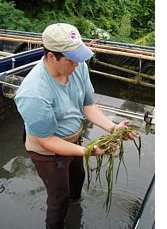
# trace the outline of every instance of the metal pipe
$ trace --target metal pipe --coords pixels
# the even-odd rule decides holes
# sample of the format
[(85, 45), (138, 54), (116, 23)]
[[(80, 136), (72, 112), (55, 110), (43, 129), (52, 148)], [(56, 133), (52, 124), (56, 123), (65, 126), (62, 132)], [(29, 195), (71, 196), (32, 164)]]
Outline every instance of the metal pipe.
[(151, 56), (155, 56), (155, 52), (145, 51), (137, 49), (132, 49), (124, 47), (122, 47), (110, 45), (97, 44), (95, 43), (96, 44), (93, 43), (91, 47), (106, 49), (110, 50), (114, 50), (133, 53), (147, 55)]
[(13, 85), (15, 84), (8, 83), (4, 81), (0, 81), (0, 84), (1, 82), (3, 86), (7, 86), (11, 87), (15, 89), (18, 89), (20, 87), (17, 85)]
[[(119, 42), (115, 42), (107, 40), (102, 40), (98, 39), (97, 42), (97, 44), (105, 44), (112, 45), (116, 47), (128, 47), (130, 49), (132, 48), (138, 50), (146, 50), (151, 52), (154, 51), (155, 53), (155, 47), (149, 46), (143, 46), (134, 44)], [(92, 39), (87, 38), (83, 38), (84, 41), (90, 42)]]
[[(126, 72), (131, 74), (135, 74), (135, 75), (139, 73), (137, 72), (126, 68), (111, 64), (96, 60), (94, 60), (94, 63), (97, 64), (107, 67), (115, 69)], [(139, 74), (144, 78), (149, 79), (155, 81), (155, 77), (154, 76), (142, 73)]]
[[(155, 52), (155, 47), (148, 46), (144, 46), (133, 44), (128, 43), (116, 42), (105, 40), (101, 40), (99, 39), (97, 43), (98, 44), (105, 44), (112, 45), (118, 47), (127, 47), (129, 49), (143, 50), (147, 50), (149, 52)], [(13, 35), (24, 36), (26, 37), (41, 38), (41, 33), (32, 32), (18, 31), (12, 30), (0, 29), (0, 34)], [(87, 38), (82, 38), (84, 42), (85, 41), (88, 42), (92, 40)]]
[(15, 67), (16, 58), (15, 60), (15, 58), (10, 59), (12, 60), (12, 69), (16, 68)]
[(20, 66), (16, 68), (6, 71), (7, 72), (0, 73), (0, 84), (11, 87), (18, 89), (19, 87), (20, 86), (16, 85), (9, 83), (5, 81), (5, 78), (10, 75), (17, 74), (21, 71), (26, 70), (33, 67), (34, 66), (39, 62), (37, 61), (33, 62), (32, 62), (25, 65)]
[(137, 85), (139, 85), (151, 88), (153, 88), (154, 90), (155, 86), (154, 84), (153, 84), (141, 81), (139, 82), (134, 79), (131, 79), (117, 75), (107, 73), (94, 70), (90, 70), (89, 69), (90, 73), (98, 74), (96, 75), (101, 75), (108, 78), (122, 81), (123, 82), (129, 83)]
[[(146, 112), (145, 114), (141, 113), (131, 112), (133, 111), (128, 111), (117, 108), (110, 107), (105, 105), (97, 104), (100, 109), (106, 111), (116, 114), (122, 115), (127, 117), (134, 118), (139, 120), (143, 120), (145, 121), (153, 124), (154, 119), (155, 119), (154, 115), (149, 114), (151, 113)], [(145, 116), (146, 117), (147, 114), (147, 120), (146, 120)]]
[(37, 64), (38, 62), (39, 61), (35, 61), (24, 65), (22, 65), (13, 69), (11, 69), (5, 72), (0, 73), (0, 79), (3, 78), (8, 75), (12, 74), (16, 74), (21, 71), (24, 70), (31, 68)]
[(0, 51), (0, 56), (5, 57), (11, 56), (15, 54), (13, 54), (8, 52)]
[(155, 57), (154, 56), (150, 56), (141, 54), (137, 54), (131, 53), (129, 51), (129, 53), (121, 51), (118, 51), (105, 49), (90, 47), (93, 52), (101, 53), (110, 54), (125, 56), (138, 58), (142, 59), (151, 60), (155, 61)]
[(23, 35), (30, 36), (41, 37), (41, 33), (32, 32), (20, 31), (12, 30), (4, 29), (0, 29), (0, 33), (3, 34), (8, 34)]

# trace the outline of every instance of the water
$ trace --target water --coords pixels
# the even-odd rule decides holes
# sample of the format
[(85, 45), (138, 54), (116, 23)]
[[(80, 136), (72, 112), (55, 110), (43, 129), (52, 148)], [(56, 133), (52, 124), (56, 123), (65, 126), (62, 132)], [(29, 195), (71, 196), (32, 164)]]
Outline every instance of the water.
[[(113, 193), (112, 206), (108, 216), (103, 205), (105, 200), (107, 189), (105, 177), (105, 166), (102, 172), (102, 190), (98, 183), (92, 182), (89, 191), (87, 189), (87, 180), (85, 180), (83, 191), (84, 198), (79, 205), (70, 205), (67, 220), (67, 229), (118, 229), (131, 229), (134, 222), (148, 187), (154, 174), (154, 134), (145, 134), (145, 122), (131, 118), (131, 123), (139, 130), (142, 140), (141, 164), (139, 169), (138, 153), (132, 141), (125, 142), (125, 162), (128, 169), (128, 182), (123, 165), (120, 169), (118, 180), (116, 184), (114, 182)], [(14, 114), (13, 117), (1, 126), (0, 137), (0, 224), (0, 229), (45, 229), (46, 193), (43, 184), (37, 175), (33, 165), (27, 155), (22, 144), (22, 122), (18, 114)], [(143, 112), (150, 107), (144, 105), (133, 103), (104, 96), (97, 95), (99, 103), (110, 105), (139, 112)], [(87, 136), (90, 140), (99, 136), (105, 132), (97, 127), (93, 126), (93, 128), (88, 129)], [(107, 116), (111, 118), (116, 122), (121, 121), (124, 117), (105, 112)], [(90, 141), (85, 137), (84, 144)], [(154, 208), (150, 214), (154, 215)], [(92, 156), (92, 163), (94, 163), (94, 159)], [(118, 162), (116, 159), (115, 167)]]

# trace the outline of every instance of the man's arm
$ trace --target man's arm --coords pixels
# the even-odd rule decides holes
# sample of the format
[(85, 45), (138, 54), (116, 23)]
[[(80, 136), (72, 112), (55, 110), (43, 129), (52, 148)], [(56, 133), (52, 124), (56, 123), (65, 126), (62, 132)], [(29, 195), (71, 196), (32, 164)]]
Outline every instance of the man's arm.
[[(113, 123), (110, 119), (108, 119), (98, 107), (94, 102), (93, 104), (86, 106), (84, 106), (84, 110), (86, 118), (91, 122), (99, 127), (100, 127), (107, 131), (111, 131), (114, 127), (114, 129), (119, 129), (126, 128), (128, 126), (129, 122), (130, 121), (126, 119), (117, 124)], [(135, 133), (130, 133), (128, 136), (129, 137), (125, 140), (131, 139), (132, 140), (139, 136)]]
[[(33, 136), (33, 141), (35, 141), (37, 143), (47, 151), (49, 156), (49, 152), (50, 152), (61, 155), (66, 156), (84, 156), (85, 154), (86, 148), (82, 146), (69, 142), (59, 137), (53, 136), (54, 135), (47, 137), (43, 138), (37, 137), (31, 135), (32, 138)], [(94, 157), (95, 156), (98, 156), (104, 154), (104, 151), (97, 147), (93, 152)]]
[[(40, 145), (43, 148), (48, 152), (50, 152), (61, 155), (66, 156), (84, 156), (85, 152), (85, 147), (69, 142), (59, 137), (53, 135), (46, 137), (43, 138), (34, 136), (31, 135), (31, 138), (33, 138), (33, 141)], [(49, 153), (48, 154), (49, 156)]]
[(93, 104), (86, 106), (84, 106), (84, 112), (87, 119), (94, 124), (103, 129), (107, 131), (110, 131), (115, 125), (115, 123), (114, 123), (106, 117), (103, 113), (94, 102)]

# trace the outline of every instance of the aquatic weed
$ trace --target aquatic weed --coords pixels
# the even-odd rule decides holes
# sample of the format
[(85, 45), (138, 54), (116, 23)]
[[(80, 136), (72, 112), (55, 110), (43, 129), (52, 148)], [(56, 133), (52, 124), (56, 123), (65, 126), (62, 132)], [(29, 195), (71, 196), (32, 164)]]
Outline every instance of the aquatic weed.
[[(124, 161), (124, 144), (123, 146), (124, 141), (129, 135), (130, 133), (134, 133), (139, 136), (138, 139), (138, 143), (137, 145), (136, 140), (132, 139), (138, 151), (139, 159), (139, 165), (140, 167), (141, 146), (141, 138), (139, 134), (134, 129), (130, 127), (125, 127), (127, 128), (120, 129), (116, 129), (110, 133), (106, 135), (104, 135), (92, 141), (87, 145), (85, 155), (85, 160), (88, 183), (87, 189), (88, 188), (89, 189), (92, 178), (92, 174), (95, 170), (96, 174), (95, 177), (97, 182), (98, 179), (101, 186), (101, 182), (100, 175), (102, 166), (106, 166), (106, 171), (107, 190), (107, 194), (106, 199), (104, 205), (106, 207), (106, 211), (109, 212), (111, 206), (112, 200), (112, 191), (113, 187), (114, 175), (113, 171), (115, 159), (117, 158), (115, 154), (116, 150), (119, 150), (119, 161), (116, 172), (116, 183), (117, 181), (120, 167), (121, 163), (124, 166), (127, 178), (128, 180), (128, 171)], [(90, 166), (90, 156), (91, 156), (95, 146), (96, 148), (97, 146), (105, 151), (105, 153), (104, 154), (100, 156), (96, 156), (96, 166), (97, 167), (93, 168)], [(107, 162), (103, 163), (104, 162), (104, 158), (107, 158)]]

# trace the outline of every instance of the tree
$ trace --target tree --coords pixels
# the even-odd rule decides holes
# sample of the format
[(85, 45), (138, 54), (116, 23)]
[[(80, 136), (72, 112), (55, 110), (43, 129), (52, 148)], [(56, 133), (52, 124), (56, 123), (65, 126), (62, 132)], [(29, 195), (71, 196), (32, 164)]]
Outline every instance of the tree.
[[(13, 15), (14, 21), (12, 18), (10, 28), (16, 29), (18, 28), (30, 31), (41, 32), (47, 24), (58, 22), (67, 22), (76, 25), (83, 36), (90, 38), (94, 38), (91, 31), (95, 34), (97, 30), (109, 32), (109, 36), (113, 40), (124, 42), (134, 42), (140, 38), (147, 37), (147, 34), (154, 34), (155, 28), (155, 0), (104, 0), (74, 0), (28, 0), (30, 1), (14, 0), (15, 4), (10, 0), (0, 0), (1, 4), (3, 4), (5, 8), (0, 8), (1, 14), (1, 25), (5, 27), (10, 24), (9, 16), (9, 12)], [(151, 46), (154, 39), (147, 39), (147, 41), (152, 41)], [(8, 11), (8, 15), (4, 14)]]
[[(2, 29), (22, 30), (24, 31), (29, 30), (30, 32), (31, 28), (31, 24), (29, 19), (25, 18), (24, 12), (19, 10), (15, 9), (15, 4), (12, 2), (8, 3), (2, 0), (0, 0), (0, 24)], [(10, 18), (9, 16), (10, 14)]]

